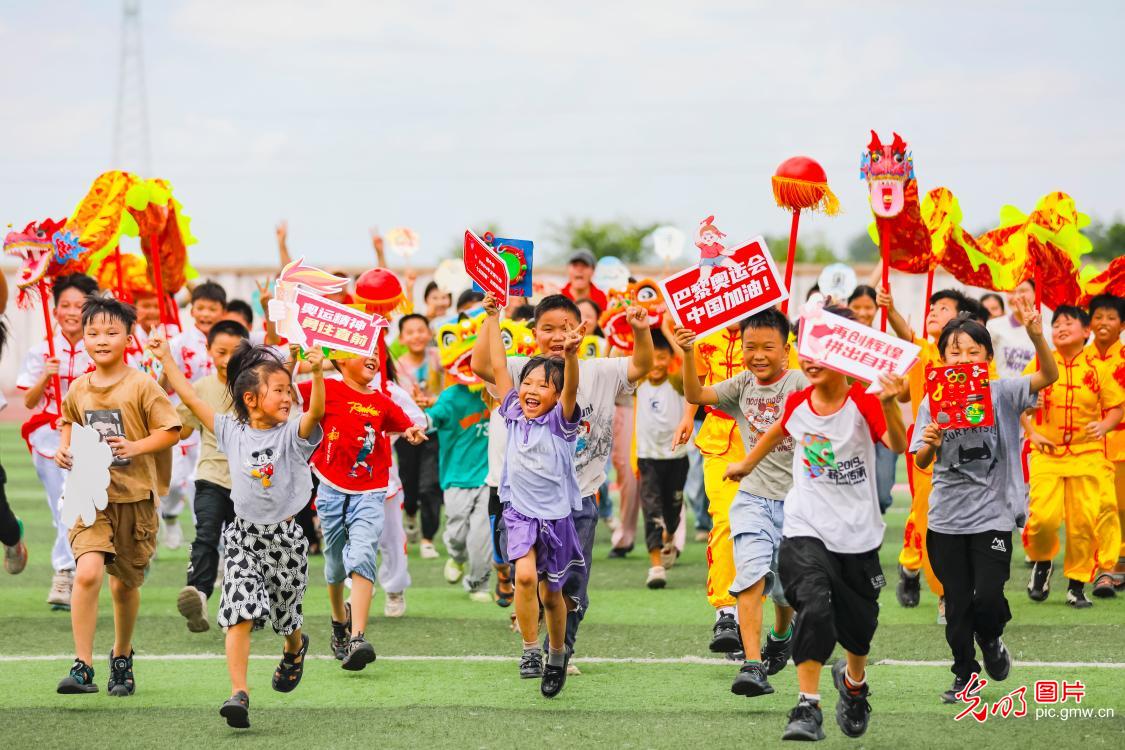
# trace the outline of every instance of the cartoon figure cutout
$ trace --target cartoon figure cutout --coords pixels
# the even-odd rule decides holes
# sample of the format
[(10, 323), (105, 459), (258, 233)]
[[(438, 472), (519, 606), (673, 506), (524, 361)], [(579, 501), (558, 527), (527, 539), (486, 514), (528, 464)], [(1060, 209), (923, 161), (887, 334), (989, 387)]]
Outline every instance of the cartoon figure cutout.
[(720, 241), (727, 236), (714, 225), (715, 216), (711, 215), (701, 221), (700, 226), (697, 232), (696, 246), (700, 251), (699, 276), (699, 282), (707, 281), (716, 266), (726, 267), (730, 265), (728, 259), (733, 253)]

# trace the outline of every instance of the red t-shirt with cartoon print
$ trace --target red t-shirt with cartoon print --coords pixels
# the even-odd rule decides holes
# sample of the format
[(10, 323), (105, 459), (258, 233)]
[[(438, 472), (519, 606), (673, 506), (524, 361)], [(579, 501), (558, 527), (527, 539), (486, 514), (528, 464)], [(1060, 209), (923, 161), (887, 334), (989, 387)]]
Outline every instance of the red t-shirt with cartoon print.
[[(325, 414), (322, 424), (324, 438), (310, 460), (318, 479), (341, 492), (352, 494), (383, 490), (388, 486), (391, 457), (389, 433), (401, 433), (415, 424), (410, 417), (382, 391), (358, 392), (338, 379), (325, 379)], [(298, 386), (305, 405), (310, 399), (312, 382), (306, 382)]]

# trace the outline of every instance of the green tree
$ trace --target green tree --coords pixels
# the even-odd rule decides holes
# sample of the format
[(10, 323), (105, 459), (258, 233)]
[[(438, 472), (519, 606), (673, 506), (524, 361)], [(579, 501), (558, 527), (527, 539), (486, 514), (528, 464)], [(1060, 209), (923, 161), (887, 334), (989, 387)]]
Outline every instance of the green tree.
[(879, 259), (880, 251), (878, 247), (872, 240), (867, 230), (851, 238), (846, 247), (846, 259), (855, 263), (876, 263)]
[(651, 251), (650, 243), (646, 242), (649, 234), (665, 222), (655, 222), (638, 224), (622, 221), (611, 221), (601, 222), (588, 219), (568, 219), (560, 223), (552, 224), (549, 229), (551, 236), (564, 250), (564, 255), (573, 250), (588, 249), (598, 258), (614, 255), (627, 264), (645, 260)]
[(1094, 221), (1082, 231), (1091, 241), (1093, 245), (1093, 251), (1085, 258), (1091, 261), (1107, 263), (1118, 257), (1125, 255), (1125, 224), (1117, 220), (1108, 225), (1099, 221)]
[[(839, 259), (835, 253), (827, 244), (822, 237), (814, 236), (808, 241), (803, 241), (798, 237), (794, 262), (801, 263), (825, 264), (837, 262)], [(776, 235), (774, 236), (765, 236), (766, 242), (775, 261), (783, 264), (787, 261), (788, 245), (788, 235)]]

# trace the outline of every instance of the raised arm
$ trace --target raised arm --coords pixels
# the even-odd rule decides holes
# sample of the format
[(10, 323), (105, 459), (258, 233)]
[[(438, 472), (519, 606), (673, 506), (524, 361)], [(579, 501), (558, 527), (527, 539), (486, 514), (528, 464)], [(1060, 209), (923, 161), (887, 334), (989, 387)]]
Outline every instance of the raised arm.
[(268, 309), (269, 302), (272, 298), (268, 278), (264, 283), (259, 283), (255, 281), (259, 294), (260, 307), (265, 311), (265, 336), (263, 340), (264, 345), (269, 346), (279, 346), (281, 339), (277, 331), (276, 323), (269, 318)]
[(291, 260), (287, 243), (288, 229), (286, 220), (280, 220), (276, 226), (276, 234), (280, 264), (282, 268), (289, 264)]
[(1039, 369), (1031, 375), (1030, 392), (1035, 394), (1055, 382), (1059, 376), (1058, 365), (1043, 335), (1041, 314), (1038, 309), (1021, 298), (1012, 300), (1013, 307), (1018, 309), (1029, 337), (1035, 348)]
[(325, 409), (325, 390), (323, 374), (323, 353), (318, 349), (311, 349), (306, 354), (306, 360), (311, 365), (312, 379), (309, 401), (306, 409), (301, 418), (298, 432), (301, 438), (307, 440), (324, 417)]
[(165, 340), (159, 336), (155, 336), (148, 342), (148, 347), (162, 363), (164, 380), (182, 400), (183, 404), (189, 408), (205, 429), (214, 433), (215, 413), (211, 406), (201, 399), (178, 367)]
[(564, 378), (563, 389), (560, 399), (564, 418), (568, 420), (574, 413), (576, 404), (579, 381), (579, 366), (578, 351), (585, 334), (585, 322), (576, 328), (567, 330), (564, 345)]
[(890, 325), (896, 336), (904, 340), (913, 341), (914, 337), (914, 333), (909, 325), (895, 307), (892, 295), (889, 291), (880, 285), (877, 289), (877, 306), (887, 309), (887, 318)]
[(879, 396), (886, 424), (886, 431), (882, 438), (882, 442), (887, 448), (896, 453), (901, 454), (905, 452), (908, 446), (902, 412), (897, 402), (899, 396), (908, 389), (906, 382), (901, 376), (893, 375), (881, 375), (880, 380), (883, 388)]
[(722, 477), (726, 480), (739, 481), (749, 475), (765, 457), (770, 451), (777, 447), (785, 437), (784, 428), (780, 420), (773, 423), (762, 435), (752, 450), (742, 461), (729, 463)]
[[(696, 369), (694, 343), (694, 334), (687, 328), (678, 328), (675, 333), (676, 342), (684, 351), (683, 375), (684, 395), (688, 403), (695, 406), (704, 405), (714, 405), (718, 403), (718, 395), (714, 388), (702, 385), (701, 379), (698, 375)], [(696, 410), (692, 409), (692, 418)]]
[[(503, 348), (498, 319), (499, 307), (494, 296), (489, 293), (485, 297), (483, 304), (487, 315), (482, 325), (472, 351), (470, 363), (472, 372), (487, 383), (499, 386), (495, 370), (496, 362), (500, 362), (500, 369), (507, 370), (503, 364), (504, 358), (494, 361), (492, 349), (493, 339), (500, 342), (502, 354)], [(507, 388), (498, 397), (501, 401), (511, 387), (510, 377)]]
[(654, 350), (646, 310), (640, 306), (634, 305), (626, 310), (626, 319), (632, 328), (634, 337), (634, 350), (629, 364), (627, 377), (631, 383), (636, 383), (647, 376), (652, 367)]

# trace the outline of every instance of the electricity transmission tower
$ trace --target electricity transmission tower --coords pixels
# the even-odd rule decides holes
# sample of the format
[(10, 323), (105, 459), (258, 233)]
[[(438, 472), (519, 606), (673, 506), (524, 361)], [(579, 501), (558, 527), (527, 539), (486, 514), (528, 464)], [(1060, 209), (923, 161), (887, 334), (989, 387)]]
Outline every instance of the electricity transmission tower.
[(119, 73), (114, 121), (112, 167), (133, 172), (145, 176), (151, 175), (151, 153), (140, 12), (140, 0), (124, 0), (121, 32)]

